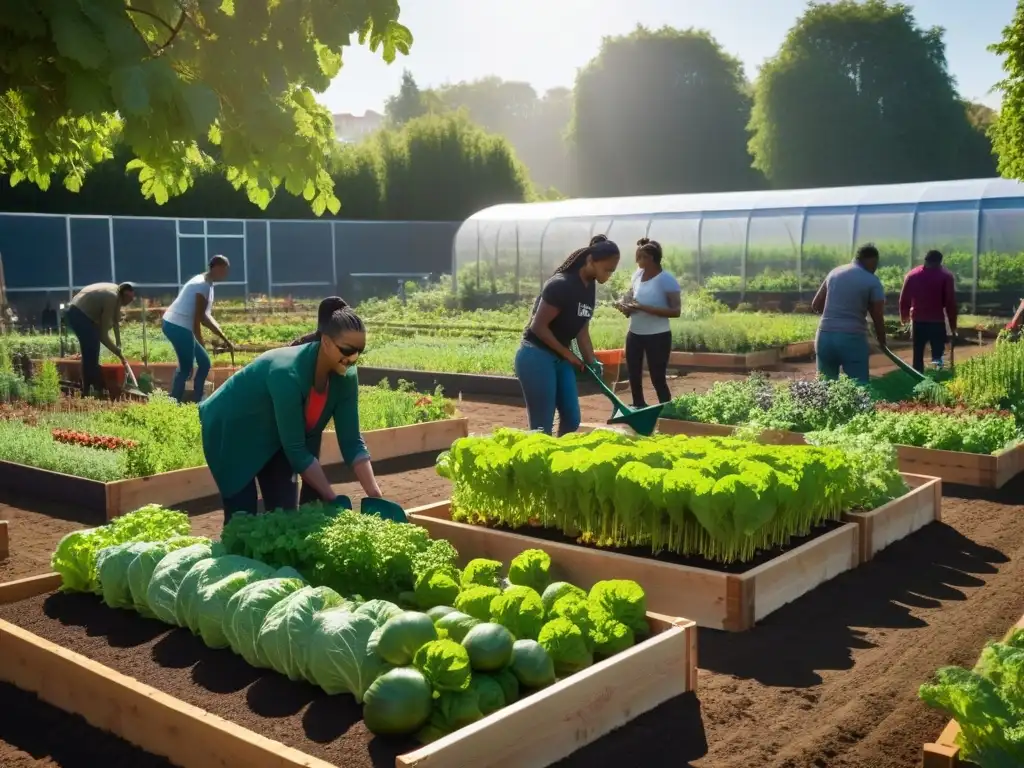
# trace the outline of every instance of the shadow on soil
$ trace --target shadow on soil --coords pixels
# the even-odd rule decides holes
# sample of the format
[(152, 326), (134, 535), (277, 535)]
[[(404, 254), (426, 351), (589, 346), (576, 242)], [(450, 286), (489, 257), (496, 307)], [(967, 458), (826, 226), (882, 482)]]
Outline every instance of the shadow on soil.
[[(171, 768), (172, 763), (133, 746), (113, 735), (92, 727), (82, 717), (71, 715), (40, 700), (34, 695), (7, 683), (0, 683), (0, 752), (0, 766), (27, 766), (36, 764), (57, 765), (66, 768)], [(21, 752), (12, 752), (11, 747)]]
[(855, 627), (906, 629), (927, 626), (927, 622), (911, 614), (911, 608), (938, 608), (942, 602), (967, 599), (962, 590), (984, 586), (984, 577), (997, 573), (996, 566), (1009, 560), (1001, 551), (977, 544), (946, 524), (936, 522), (883, 550), (871, 561), (841, 575), (767, 617), (751, 631), (737, 634), (700, 629), (699, 666), (714, 672), (754, 679), (768, 686), (809, 687), (822, 682), (817, 670), (844, 670), (853, 667), (851, 650), (872, 647)]

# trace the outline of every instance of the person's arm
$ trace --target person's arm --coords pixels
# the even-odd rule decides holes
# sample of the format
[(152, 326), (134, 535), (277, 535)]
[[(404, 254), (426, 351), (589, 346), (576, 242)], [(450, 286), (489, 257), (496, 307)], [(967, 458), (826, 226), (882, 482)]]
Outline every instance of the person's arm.
[(326, 501), (332, 501), (336, 495), (318, 460), (306, 447), (302, 395), (298, 388), (294, 377), (289, 371), (282, 369), (271, 372), (268, 382), (273, 404), (275, 420), (282, 449), (293, 470)]
[(344, 461), (352, 468), (366, 496), (380, 498), (382, 494), (374, 474), (369, 453), (362, 437), (359, 422), (358, 397), (358, 378), (352, 375), (332, 379), (332, 386), (337, 386), (341, 388), (333, 414), (335, 429), (340, 451)]
[(112, 305), (109, 301), (104, 303), (99, 320), (100, 342), (109, 350), (121, 361), (125, 363), (125, 359), (118, 343), (111, 338), (111, 329), (116, 328), (116, 299)]
[(591, 338), (589, 332), (589, 321), (582, 329), (576, 338), (577, 343), (584, 361), (588, 365), (592, 365), (596, 362), (596, 358)]
[(822, 314), (825, 306), (827, 291), (827, 280), (823, 281), (817, 292), (813, 298), (811, 304), (812, 311), (817, 314)]
[(662, 308), (637, 304), (633, 306), (636, 310), (660, 317), (669, 318), (678, 318), (681, 314), (681, 291), (678, 290), (666, 293), (667, 302), (669, 306), (666, 308)]
[(230, 343), (217, 323), (209, 312), (209, 305), (206, 296), (200, 293), (196, 295), (196, 301), (194, 321), (194, 331), (196, 338), (202, 342), (201, 335), (201, 325), (207, 328), (223, 341), (230, 346)]
[(902, 324), (908, 324), (910, 321), (910, 313), (912, 302), (912, 279), (910, 274), (908, 273), (902, 286), (899, 298), (899, 313)]
[(560, 314), (560, 309), (542, 298), (531, 322), (530, 329), (547, 347), (580, 369), (583, 364), (572, 351), (557, 340), (550, 329), (550, 323)]
[(951, 272), (947, 277), (944, 286), (944, 305), (951, 332), (954, 336), (956, 334), (958, 313), (955, 294), (955, 279)]
[(1008, 327), (1015, 329), (1020, 327), (1022, 322), (1024, 322), (1024, 300), (1023, 298)]
[(869, 310), (875, 329), (876, 339), (881, 347), (886, 347), (886, 337), (884, 313), (885, 298), (884, 289), (880, 281), (876, 279), (876, 283), (871, 288), (869, 296)]

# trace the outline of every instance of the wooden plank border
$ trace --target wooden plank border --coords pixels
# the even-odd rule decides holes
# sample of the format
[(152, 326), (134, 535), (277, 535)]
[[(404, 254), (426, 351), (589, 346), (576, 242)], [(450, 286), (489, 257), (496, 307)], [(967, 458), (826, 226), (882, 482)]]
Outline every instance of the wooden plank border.
[[(632, 648), (534, 694), (440, 740), (397, 758), (395, 768), (504, 768), (508, 766), (548, 766), (664, 702), (697, 689), (697, 630), (693, 621), (648, 612), (647, 617), (653, 636)], [(180, 700), (5, 621), (0, 621), (0, 678), (65, 711), (82, 716), (92, 725), (186, 768), (207, 768), (216, 765), (256, 768), (340, 768), (272, 740)], [(51, 592), (61, 581), (55, 573), (0, 585), (0, 604)]]
[(682, 613), (695, 621), (698, 626), (729, 631), (746, 631), (769, 614), (828, 580), (859, 565), (859, 527), (854, 523), (847, 523), (745, 573), (736, 574), (670, 563), (512, 533), (451, 521), (449, 501), (444, 501), (408, 510), (409, 520), (427, 529), (431, 537), (448, 539), (455, 547), (462, 563), (480, 556), (507, 562), (525, 549), (541, 547), (551, 556), (556, 578), (566, 580), (586, 589), (603, 579), (631, 579), (643, 585), (650, 610), (671, 615)]
[[(936, 742), (924, 744), (922, 748), (922, 762), (923, 768), (972, 768), (975, 764), (959, 759), (960, 747), (955, 743), (960, 733), (960, 727), (956, 720), (950, 720), (941, 733)], [(1024, 615), (1015, 625), (1008, 630), (1002, 639), (1006, 641), (1017, 629), (1024, 629)]]
[(867, 562), (884, 548), (933, 522), (941, 520), (942, 481), (938, 478), (903, 473), (903, 477), (911, 489), (908, 493), (871, 511), (844, 513), (842, 520), (856, 524), (860, 527), (860, 562)]
[(760, 369), (771, 368), (778, 366), (782, 359), (781, 349), (776, 348), (740, 354), (722, 353), (674, 351), (670, 353), (669, 368), (691, 368), (714, 371), (730, 371), (747, 372)]
[(0, 561), (8, 558), (10, 553), (9, 538), (9, 528), (8, 521), (4, 520), (0, 520)]
[[(54, 501), (65, 502), (101, 514), (104, 521), (151, 503), (157, 503), (169, 506), (217, 496), (219, 492), (208, 467), (204, 466), (173, 471), (150, 476), (105, 483), (0, 460), (0, 485)], [(456, 438), (468, 436), (468, 419), (460, 417), (431, 422), (363, 432), (363, 438), (373, 459), (378, 461), (448, 449)], [(343, 462), (334, 432), (324, 432), (321, 445), (322, 464), (329, 467)]]
[[(906, 473), (941, 478), (944, 482), (996, 489), (1000, 488), (1024, 470), (1024, 442), (995, 454), (980, 454), (923, 448), (903, 445), (896, 445), (900, 471)], [(658, 431), (667, 434), (681, 434), (693, 436), (729, 436), (736, 430), (732, 426), (700, 423), (674, 419), (659, 419)], [(789, 444), (805, 444), (805, 439), (801, 433), (779, 431), (768, 433), (768, 441)]]

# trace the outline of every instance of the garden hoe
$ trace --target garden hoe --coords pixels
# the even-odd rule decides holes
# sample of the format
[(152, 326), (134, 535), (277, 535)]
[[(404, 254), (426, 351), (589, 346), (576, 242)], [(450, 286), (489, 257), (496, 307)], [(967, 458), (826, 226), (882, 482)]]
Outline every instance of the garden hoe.
[(381, 498), (365, 497), (362, 499), (360, 513), (370, 515), (376, 515), (386, 520), (398, 523), (407, 523), (408, 521), (405, 511), (398, 503)]
[(632, 408), (623, 403), (613, 391), (608, 387), (599, 374), (588, 366), (584, 365), (585, 370), (589, 372), (605, 395), (613, 403), (613, 411), (608, 423), (615, 424), (625, 424), (635, 431), (638, 435), (649, 436), (654, 433), (659, 418), (665, 404), (663, 404), (637, 409)]

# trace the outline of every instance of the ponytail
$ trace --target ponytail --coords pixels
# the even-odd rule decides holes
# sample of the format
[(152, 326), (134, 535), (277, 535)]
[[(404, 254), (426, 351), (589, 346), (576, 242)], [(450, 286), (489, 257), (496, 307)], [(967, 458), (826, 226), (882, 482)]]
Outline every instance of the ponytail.
[(597, 235), (592, 238), (589, 246), (577, 250), (570, 254), (562, 264), (556, 268), (554, 274), (576, 272), (586, 263), (586, 259), (589, 255), (593, 260), (598, 261), (619, 256), (620, 252), (618, 246), (604, 235)]
[(289, 346), (296, 346), (310, 343), (318, 340), (321, 335), (335, 336), (339, 333), (345, 331), (365, 331), (365, 327), (361, 319), (344, 299), (335, 296), (326, 298), (319, 304), (317, 315), (317, 329), (292, 341)]
[(638, 251), (648, 253), (652, 258), (655, 264), (660, 266), (662, 261), (663, 253), (661, 244), (657, 241), (644, 237), (637, 241)]

